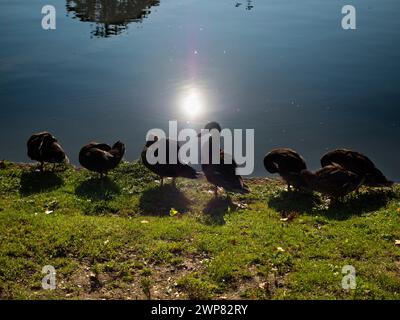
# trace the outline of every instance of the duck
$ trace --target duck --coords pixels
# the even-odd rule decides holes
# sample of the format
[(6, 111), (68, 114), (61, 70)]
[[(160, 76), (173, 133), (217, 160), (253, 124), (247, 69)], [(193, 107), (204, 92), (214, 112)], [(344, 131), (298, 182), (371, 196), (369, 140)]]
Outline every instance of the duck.
[(107, 144), (103, 143), (92, 142), (82, 147), (79, 153), (79, 163), (85, 168), (91, 171), (99, 173), (101, 179), (105, 175), (111, 170), (117, 167), (121, 161), (125, 153), (125, 145), (121, 141), (117, 141), (112, 147)]
[[(180, 161), (178, 155), (180, 146), (179, 146), (178, 142), (167, 138), (168, 139), (159, 139), (156, 135), (147, 141), (141, 153), (141, 159), (144, 166), (151, 171), (160, 177), (160, 183), (162, 187), (164, 184), (164, 178), (168, 177), (172, 178), (172, 185), (176, 188), (176, 179), (179, 177), (191, 179), (195, 179), (199, 178), (200, 174), (193, 168), (187, 164)], [(166, 146), (166, 164), (159, 163), (151, 164), (147, 159), (147, 152), (150, 147), (159, 140), (161, 144), (164, 140), (165, 140)], [(170, 163), (169, 158), (169, 147), (174, 144), (177, 151), (176, 163)], [(158, 150), (154, 152), (157, 154)]]
[[(243, 178), (236, 173), (237, 164), (231, 155), (226, 153), (222, 150), (219, 150), (219, 163), (201, 163), (202, 170), (208, 182), (214, 186), (214, 197), (218, 198), (218, 187), (223, 188), (227, 192), (245, 194), (250, 192), (250, 188), (245, 184)], [(221, 125), (217, 122), (213, 121), (206, 124), (204, 128), (210, 132), (216, 130), (217, 132), (221, 132)], [(212, 162), (212, 136), (210, 135), (208, 139), (208, 148), (202, 148), (202, 152), (208, 152), (208, 156), (209, 162)], [(201, 137), (205, 134), (201, 131), (198, 136)]]
[(384, 175), (375, 165), (368, 157), (361, 153), (353, 150), (343, 149), (338, 149), (331, 151), (322, 156), (321, 161), (321, 165), (324, 167), (333, 164), (337, 164), (341, 166), (347, 170), (349, 170), (363, 177), (365, 182), (363, 184), (369, 187), (391, 187), (393, 184), (393, 182), (388, 180)]
[(27, 153), (29, 158), (40, 163), (39, 169), (42, 173), (44, 169), (44, 163), (51, 163), (55, 164), (60, 163), (70, 163), (67, 156), (57, 139), (50, 133), (45, 131), (46, 132), (35, 133), (28, 139), (27, 144)]
[(270, 173), (279, 173), (280, 175), (287, 184), (288, 191), (290, 191), (292, 187), (297, 190), (301, 189), (303, 185), (303, 181), (300, 174), (302, 170), (306, 170), (307, 168), (306, 163), (303, 157), (295, 151), (291, 149), (287, 148), (278, 148), (272, 150), (266, 154), (263, 161), (265, 169)]
[(308, 170), (302, 170), (300, 174), (307, 187), (312, 191), (318, 192), (328, 196), (334, 202), (359, 188), (359, 186), (363, 183), (364, 179), (363, 177), (336, 164), (323, 167), (314, 173)]

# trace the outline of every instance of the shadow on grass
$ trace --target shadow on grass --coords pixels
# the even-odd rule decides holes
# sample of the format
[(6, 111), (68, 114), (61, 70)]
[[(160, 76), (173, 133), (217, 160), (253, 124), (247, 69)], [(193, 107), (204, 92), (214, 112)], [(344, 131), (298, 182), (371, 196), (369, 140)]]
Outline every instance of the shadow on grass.
[(225, 212), (226, 214), (229, 209), (233, 211), (237, 209), (230, 197), (225, 197), (227, 198), (213, 198), (207, 203), (205, 208), (204, 208), (203, 212), (206, 216), (206, 223), (211, 224), (222, 225), (226, 223), (224, 218)]
[(20, 185), (20, 189), (19, 191), (22, 196), (28, 196), (37, 193), (47, 192), (55, 189), (63, 185), (64, 183), (63, 179), (53, 172), (47, 171), (42, 172), (36, 171), (26, 171), (21, 174)]
[(331, 205), (323, 201), (321, 197), (316, 194), (300, 192), (287, 192), (283, 191), (268, 201), (268, 205), (277, 211), (283, 216), (285, 216), (289, 213), (294, 213), (314, 215), (323, 215), (330, 219), (340, 220), (344, 220), (354, 216), (362, 215), (366, 213), (375, 211), (385, 206), (392, 199), (396, 196), (395, 191), (388, 189), (368, 189), (358, 193), (352, 193), (342, 200)]
[(362, 193), (353, 193), (340, 202), (338, 202), (328, 208), (323, 210), (319, 210), (320, 213), (325, 214), (327, 218), (338, 220), (345, 220), (353, 216), (357, 216), (362, 215), (366, 213), (375, 211), (380, 209), (386, 206), (389, 201), (396, 197), (396, 195), (394, 191), (390, 189), (370, 189), (360, 192)]
[(154, 188), (146, 189), (142, 194), (139, 201), (139, 208), (143, 215), (160, 216), (164, 216), (170, 214), (172, 208), (176, 210), (182, 214), (188, 212), (191, 201), (178, 189), (168, 184), (169, 185), (159, 186)]
[(284, 215), (290, 212), (305, 213), (311, 213), (314, 208), (322, 204), (321, 199), (316, 194), (304, 192), (288, 191), (279, 191), (279, 193), (268, 200), (268, 205), (283, 215)]
[(108, 200), (112, 198), (116, 195), (120, 194), (120, 189), (118, 185), (108, 177), (98, 178), (96, 177), (82, 182), (76, 187), (75, 192), (76, 195), (82, 198), (85, 198), (93, 200)]

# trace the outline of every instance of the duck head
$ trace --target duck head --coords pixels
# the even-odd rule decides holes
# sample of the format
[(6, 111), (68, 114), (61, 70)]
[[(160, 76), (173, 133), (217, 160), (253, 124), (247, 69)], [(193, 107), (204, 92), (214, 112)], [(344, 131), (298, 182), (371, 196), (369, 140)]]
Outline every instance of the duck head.
[(122, 141), (118, 141), (113, 145), (112, 150), (114, 150), (118, 151), (119, 156), (122, 158), (125, 152), (125, 147), (124, 143), (120, 142)]
[(156, 136), (149, 137), (149, 140), (146, 141), (146, 143), (145, 147), (149, 148), (147, 147), (149, 147), (159, 140), (160, 139)]
[[(221, 133), (222, 129), (219, 123), (214, 121), (211, 122), (207, 123), (204, 128), (204, 130), (208, 130), (208, 134), (209, 133), (213, 130), (216, 130)], [(200, 132), (198, 135), (198, 137), (202, 137), (201, 136), (206, 133), (204, 132)]]

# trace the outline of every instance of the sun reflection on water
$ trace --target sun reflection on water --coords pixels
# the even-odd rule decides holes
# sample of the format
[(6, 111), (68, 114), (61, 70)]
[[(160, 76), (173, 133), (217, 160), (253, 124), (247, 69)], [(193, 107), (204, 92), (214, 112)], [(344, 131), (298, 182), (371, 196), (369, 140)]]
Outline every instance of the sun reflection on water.
[(201, 94), (197, 89), (193, 88), (192, 88), (187, 92), (186, 92), (181, 101), (181, 108), (185, 115), (190, 119), (194, 119), (200, 116), (204, 111), (204, 103), (203, 98)]

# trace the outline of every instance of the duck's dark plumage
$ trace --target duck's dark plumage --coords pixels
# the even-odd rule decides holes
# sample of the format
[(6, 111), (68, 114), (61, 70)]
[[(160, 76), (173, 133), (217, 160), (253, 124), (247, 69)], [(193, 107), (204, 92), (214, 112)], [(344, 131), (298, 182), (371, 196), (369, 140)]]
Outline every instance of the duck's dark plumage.
[[(232, 163), (224, 163), (224, 159), (232, 156), (225, 154), (221, 149), (220, 154), (220, 164), (202, 164), (202, 169), (208, 182), (209, 182), (215, 186), (224, 188), (227, 192), (245, 193), (249, 193), (249, 188), (245, 184), (242, 177), (236, 173), (237, 163), (232, 159)], [(210, 157), (211, 160), (211, 154)]]
[(79, 157), (79, 161), (82, 166), (87, 169), (101, 174), (102, 175), (113, 169), (118, 166), (124, 155), (125, 151), (125, 147), (122, 142), (118, 141), (112, 147), (104, 143), (100, 143), (92, 142), (85, 146), (80, 150)]
[(307, 169), (306, 163), (302, 156), (295, 151), (291, 149), (287, 148), (279, 148), (271, 150), (264, 158), (264, 166), (267, 171), (271, 173), (279, 173), (282, 178), (287, 182), (289, 189), (291, 185), (292, 186), (298, 189), (302, 186), (303, 182), (300, 174), (302, 170)]
[(337, 164), (325, 166), (314, 173), (304, 169), (301, 173), (302, 178), (309, 189), (316, 191), (329, 196), (335, 199), (346, 195), (351, 192), (356, 190), (360, 185), (363, 181), (363, 177), (360, 176), (355, 173), (345, 169)]
[[(212, 136), (210, 136), (208, 140), (208, 149), (202, 147), (202, 152), (208, 152), (209, 164), (202, 164), (202, 170), (208, 182), (215, 186), (215, 196), (217, 196), (217, 188), (221, 187), (229, 192), (242, 193), (247, 193), (251, 191), (244, 182), (242, 177), (236, 173), (237, 165), (232, 156), (226, 153), (222, 150), (219, 151), (219, 155), (220, 161), (214, 164), (212, 162)], [(206, 124), (204, 129), (211, 131), (216, 130), (221, 133), (222, 129), (219, 123), (214, 121)], [(198, 135), (201, 136), (201, 133)]]
[(27, 145), (28, 155), (30, 159), (37, 161), (41, 163), (41, 169), (43, 169), (43, 163), (64, 163), (69, 161), (63, 149), (54, 136), (48, 132), (42, 132), (33, 135), (28, 139)]
[(142, 162), (146, 168), (153, 172), (161, 177), (161, 183), (163, 183), (163, 178), (170, 177), (174, 178), (173, 182), (175, 185), (175, 178), (181, 177), (191, 179), (195, 179), (199, 177), (199, 175), (196, 170), (191, 167), (187, 164), (181, 162), (177, 156), (177, 163), (170, 163), (169, 153), (169, 149), (170, 145), (175, 144), (176, 149), (179, 154), (179, 144), (175, 141), (169, 139), (165, 139), (166, 147), (166, 163), (164, 164), (160, 163), (150, 164), (147, 160), (146, 154), (149, 147), (159, 140), (156, 137), (154, 141), (147, 141), (147, 142), (142, 151), (141, 156)]
[(365, 185), (373, 187), (390, 186), (394, 183), (388, 180), (383, 174), (368, 157), (356, 151), (344, 149), (339, 149), (328, 152), (321, 159), (321, 163), (322, 167), (333, 164), (337, 164), (348, 170), (349, 170), (363, 177)]

